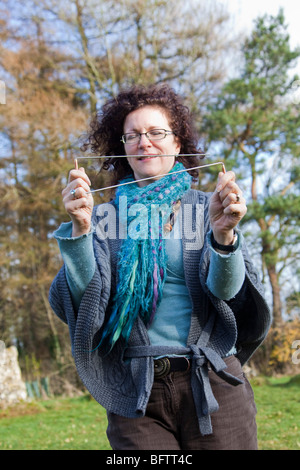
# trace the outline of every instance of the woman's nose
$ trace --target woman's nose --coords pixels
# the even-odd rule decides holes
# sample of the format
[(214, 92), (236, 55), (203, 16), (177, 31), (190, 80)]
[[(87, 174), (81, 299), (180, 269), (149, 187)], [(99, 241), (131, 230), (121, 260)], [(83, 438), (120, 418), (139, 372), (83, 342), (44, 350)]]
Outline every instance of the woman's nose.
[(139, 143), (139, 147), (142, 148), (147, 147), (152, 145), (150, 141), (145, 134), (142, 134), (140, 137)]

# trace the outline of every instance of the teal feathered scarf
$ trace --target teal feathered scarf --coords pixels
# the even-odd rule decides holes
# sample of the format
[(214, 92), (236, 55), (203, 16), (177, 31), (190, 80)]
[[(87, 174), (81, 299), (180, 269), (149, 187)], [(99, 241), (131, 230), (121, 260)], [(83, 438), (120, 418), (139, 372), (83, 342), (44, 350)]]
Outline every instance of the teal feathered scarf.
[[(144, 187), (140, 187), (136, 184), (131, 184), (119, 187), (116, 193), (115, 203), (118, 208), (121, 222), (127, 226), (127, 236), (122, 243), (118, 261), (116, 294), (113, 299), (111, 312), (102, 334), (100, 345), (109, 352), (120, 337), (124, 338), (127, 344), (134, 322), (139, 314), (147, 328), (151, 324), (160, 301), (166, 276), (166, 258), (163, 228), (169, 217), (173, 206), (191, 186), (192, 177), (185, 171), (181, 173), (168, 175)], [(185, 169), (181, 163), (177, 163), (169, 173)], [(121, 181), (120, 183), (133, 181), (133, 176)]]

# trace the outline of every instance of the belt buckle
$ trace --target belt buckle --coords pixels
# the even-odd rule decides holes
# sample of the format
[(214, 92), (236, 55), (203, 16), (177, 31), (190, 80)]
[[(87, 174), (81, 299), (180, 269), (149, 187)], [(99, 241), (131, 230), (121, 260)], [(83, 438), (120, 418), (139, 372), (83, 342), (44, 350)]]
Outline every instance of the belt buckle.
[(190, 360), (186, 357), (183, 358), (187, 361), (187, 367), (186, 371), (189, 371), (191, 366)]
[(156, 379), (165, 377), (166, 376), (169, 374), (171, 366), (169, 359), (166, 357), (162, 357), (164, 358), (156, 359), (154, 362), (154, 376)]

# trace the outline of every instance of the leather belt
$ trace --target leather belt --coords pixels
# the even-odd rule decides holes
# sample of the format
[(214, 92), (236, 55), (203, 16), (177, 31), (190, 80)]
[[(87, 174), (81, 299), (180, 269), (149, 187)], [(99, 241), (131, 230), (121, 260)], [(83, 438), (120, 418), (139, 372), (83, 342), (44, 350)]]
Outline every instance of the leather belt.
[(186, 357), (162, 357), (154, 360), (154, 379), (160, 379), (166, 376), (171, 372), (184, 371), (188, 371), (190, 368), (190, 360)]
[[(227, 365), (218, 353), (214, 350), (206, 345), (205, 336), (207, 332), (204, 330), (198, 342), (187, 347), (171, 347), (147, 345), (143, 345), (128, 347), (124, 356), (132, 359), (133, 366), (138, 370), (138, 361), (144, 358), (150, 359), (145, 365), (149, 367), (149, 363), (152, 357), (162, 356), (162, 359), (166, 358), (170, 361), (179, 358), (167, 356), (167, 354), (181, 354), (180, 359), (190, 363), (192, 365), (194, 372), (191, 377), (191, 385), (195, 402), (200, 431), (201, 435), (207, 435), (212, 434), (211, 414), (217, 411), (219, 407), (211, 388), (208, 372), (208, 365), (220, 377), (228, 383), (235, 386), (244, 383), (241, 379), (235, 377), (226, 371)], [(145, 413), (148, 400), (144, 391), (137, 405), (138, 412)], [(192, 355), (190, 360), (186, 359), (186, 355)], [(203, 341), (200, 341), (202, 337)]]

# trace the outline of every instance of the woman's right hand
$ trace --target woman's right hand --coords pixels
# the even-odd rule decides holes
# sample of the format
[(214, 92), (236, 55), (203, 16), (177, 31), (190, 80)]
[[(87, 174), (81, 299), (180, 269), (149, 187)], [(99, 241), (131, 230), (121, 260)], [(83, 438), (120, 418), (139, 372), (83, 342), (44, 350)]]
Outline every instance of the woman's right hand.
[[(80, 236), (89, 232), (91, 227), (91, 219), (94, 203), (92, 194), (88, 193), (90, 189), (91, 182), (85, 172), (84, 168), (75, 168), (69, 172), (68, 184), (62, 192), (64, 206), (72, 221), (73, 225), (72, 236), (75, 237)], [(70, 193), (75, 189), (75, 194)]]

